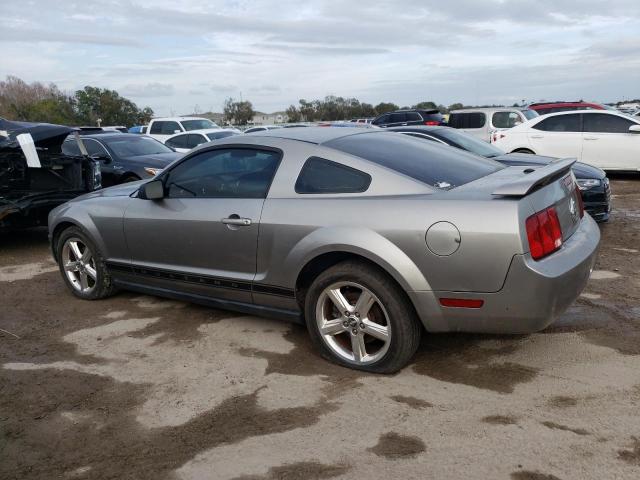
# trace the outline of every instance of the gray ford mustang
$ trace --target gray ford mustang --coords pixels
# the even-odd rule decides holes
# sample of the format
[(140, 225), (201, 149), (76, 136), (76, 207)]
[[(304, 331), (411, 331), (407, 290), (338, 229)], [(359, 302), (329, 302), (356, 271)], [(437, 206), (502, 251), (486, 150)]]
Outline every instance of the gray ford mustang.
[(584, 213), (569, 158), (539, 167), (507, 167), (465, 152), (387, 131), (313, 127), (275, 130), (227, 138), (203, 145), (169, 166), (153, 180), (122, 185), (87, 194), (56, 208), (49, 216), (50, 241), (64, 281), (75, 295), (88, 300), (106, 297), (119, 288), (192, 301), (232, 310), (305, 322), (311, 337), (323, 357), (353, 368), (377, 372), (393, 372), (404, 366), (416, 351), (422, 332), (458, 331), (504, 333), (525, 333), (543, 329), (573, 302), (584, 287), (594, 264), (600, 236), (595, 222)]

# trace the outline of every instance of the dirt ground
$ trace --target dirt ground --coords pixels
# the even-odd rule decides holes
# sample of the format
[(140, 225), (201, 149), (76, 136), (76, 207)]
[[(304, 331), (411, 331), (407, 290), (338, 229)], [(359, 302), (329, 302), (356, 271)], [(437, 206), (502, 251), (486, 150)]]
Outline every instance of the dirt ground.
[(256, 479), (397, 478), (542, 480), (547, 479), (639, 479), (640, 471), (640, 179), (622, 177), (613, 181), (614, 211), (611, 221), (602, 227), (602, 245), (597, 267), (583, 296), (555, 324), (541, 333), (525, 336), (427, 335), (413, 363), (395, 376), (378, 376), (359, 373), (324, 362), (311, 348), (304, 329), (289, 324), (128, 293), (97, 302), (79, 301), (67, 291), (49, 255), (45, 231), (33, 231), (0, 235), (0, 479)]

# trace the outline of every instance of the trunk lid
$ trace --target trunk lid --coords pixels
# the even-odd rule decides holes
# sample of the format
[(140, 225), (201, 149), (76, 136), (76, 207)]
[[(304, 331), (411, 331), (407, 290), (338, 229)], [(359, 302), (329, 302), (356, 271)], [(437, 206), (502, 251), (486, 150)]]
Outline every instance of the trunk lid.
[(575, 159), (557, 159), (545, 166), (537, 168), (525, 168), (522, 176), (513, 181), (500, 186), (492, 192), (492, 196), (522, 198), (530, 204), (533, 214), (551, 207), (555, 208), (562, 231), (563, 241), (569, 238), (578, 228), (582, 215), (581, 195), (576, 183), (575, 177), (571, 170), (571, 166), (575, 163)]

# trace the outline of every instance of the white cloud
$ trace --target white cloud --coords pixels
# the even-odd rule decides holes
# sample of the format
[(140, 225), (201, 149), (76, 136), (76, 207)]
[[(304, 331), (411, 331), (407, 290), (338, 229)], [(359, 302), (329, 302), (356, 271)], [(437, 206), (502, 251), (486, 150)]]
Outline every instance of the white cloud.
[(637, 0), (492, 0), (478, 1), (405, 0), (361, 3), (337, 0), (293, 1), (224, 0), (203, 2), (199, 0), (109, 0), (73, 3), (63, 10), (53, 2), (32, 0), (28, 9), (14, 3), (4, 6), (0, 26), (0, 45), (6, 53), (0, 65), (0, 77), (13, 74), (28, 80), (54, 81), (71, 90), (90, 84), (118, 90), (141, 105), (149, 105), (161, 115), (170, 111), (188, 112), (196, 102), (206, 109), (220, 110), (225, 97), (242, 95), (262, 111), (280, 110), (301, 98), (312, 99), (331, 94), (357, 97), (372, 104), (385, 100), (405, 105), (428, 99), (441, 103), (498, 103), (524, 99), (580, 97), (604, 101), (639, 96), (640, 66), (637, 53), (640, 4)]

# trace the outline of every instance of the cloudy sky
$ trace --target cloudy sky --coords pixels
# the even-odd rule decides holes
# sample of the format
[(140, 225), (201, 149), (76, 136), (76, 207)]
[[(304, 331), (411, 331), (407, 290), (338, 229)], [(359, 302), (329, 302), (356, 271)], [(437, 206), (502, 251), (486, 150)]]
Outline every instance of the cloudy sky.
[(258, 1), (244, 0), (134, 0), (48, 1), (2, 1), (0, 24), (0, 78), (11, 74), (29, 81), (53, 82), (67, 91), (91, 85), (115, 89), (141, 106), (150, 105), (159, 115), (191, 113), (195, 109), (221, 111), (225, 97), (250, 99), (256, 109), (269, 112), (282, 109), (302, 98), (310, 100), (328, 95), (354, 96), (368, 102), (392, 101), (403, 106), (429, 99), (446, 105), (456, 102), (479, 104), (578, 98), (606, 101), (640, 97), (640, 0), (370, 0), (363, 2), (340, 0), (301, 1), (297, 0)]

